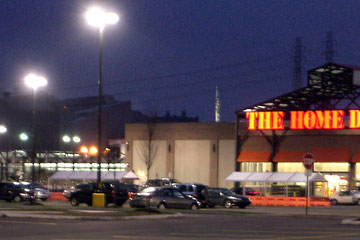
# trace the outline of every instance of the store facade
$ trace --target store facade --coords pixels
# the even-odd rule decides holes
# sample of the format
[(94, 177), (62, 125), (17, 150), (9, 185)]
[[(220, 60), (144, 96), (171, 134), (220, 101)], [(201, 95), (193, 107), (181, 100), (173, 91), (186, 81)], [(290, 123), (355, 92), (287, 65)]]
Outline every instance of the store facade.
[(314, 195), (330, 195), (336, 191), (346, 189), (354, 189), (359, 187), (360, 175), (360, 107), (358, 103), (359, 95), (359, 68), (336, 64), (327, 64), (308, 72), (308, 86), (298, 90), (269, 100), (241, 110), (237, 112), (236, 131), (236, 140), (237, 158), (236, 171), (252, 172), (304, 172), (302, 160), (305, 153), (312, 153), (315, 159), (315, 163), (312, 170), (321, 173), (326, 179), (328, 183), (316, 183), (314, 187)]

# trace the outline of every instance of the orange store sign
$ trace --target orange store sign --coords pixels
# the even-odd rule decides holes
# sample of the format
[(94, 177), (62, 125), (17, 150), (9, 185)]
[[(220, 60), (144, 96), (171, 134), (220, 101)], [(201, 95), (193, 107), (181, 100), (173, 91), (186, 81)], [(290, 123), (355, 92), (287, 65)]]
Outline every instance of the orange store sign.
[[(308, 110), (310, 111), (290, 111), (290, 129), (345, 129), (344, 121), (345, 111), (341, 110), (336, 110), (314, 111)], [(249, 120), (248, 129), (251, 130), (281, 130), (285, 129), (284, 124), (285, 112), (279, 111), (267, 111), (265, 112), (247, 112), (245, 117)], [(349, 110), (349, 129), (360, 129), (360, 110)]]

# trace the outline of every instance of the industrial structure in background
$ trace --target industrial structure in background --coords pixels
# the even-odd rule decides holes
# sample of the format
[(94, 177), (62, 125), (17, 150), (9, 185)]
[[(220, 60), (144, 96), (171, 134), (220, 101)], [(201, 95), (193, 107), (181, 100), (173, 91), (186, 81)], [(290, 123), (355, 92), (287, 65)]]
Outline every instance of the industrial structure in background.
[[(37, 179), (43, 179), (56, 170), (95, 170), (97, 166), (91, 148), (97, 145), (96, 131), (97, 117), (97, 108), (98, 100), (96, 96), (59, 100), (39, 90), (37, 97), (38, 131), (39, 131), (36, 164)], [(0, 135), (1, 140), (0, 151), (0, 179), (29, 179), (30, 160), (32, 145), (30, 136), (32, 128), (32, 95), (12, 95), (7, 91), (0, 99), (0, 122), (8, 129), (5, 133)], [(110, 95), (103, 95), (103, 143), (106, 147), (103, 159), (104, 169), (113, 169), (120, 170), (126, 167), (123, 163), (127, 146), (124, 138), (125, 128), (125, 123), (147, 122), (153, 118), (131, 108), (131, 101), (118, 101)], [(188, 117), (184, 110), (180, 115), (172, 115), (168, 112), (163, 116), (159, 116), (155, 118), (157, 122), (196, 122), (200, 120), (196, 117)]]

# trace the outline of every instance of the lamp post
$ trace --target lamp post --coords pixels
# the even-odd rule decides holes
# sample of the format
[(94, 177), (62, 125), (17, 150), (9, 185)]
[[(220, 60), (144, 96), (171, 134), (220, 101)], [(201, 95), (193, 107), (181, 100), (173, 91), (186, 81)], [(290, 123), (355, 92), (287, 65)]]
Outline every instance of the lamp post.
[[(6, 156), (5, 169), (5, 180), (7, 180), (8, 174), (8, 159)], [(7, 129), (5, 125), (0, 125), (0, 135), (2, 135), (6, 133), (7, 131)], [(3, 178), (3, 163), (1, 163), (0, 180), (4, 179)]]
[(75, 169), (75, 144), (77, 144), (81, 142), (81, 138), (78, 136), (76, 136), (76, 135), (71, 138), (70, 136), (66, 135), (64, 135), (62, 139), (65, 144), (65, 149), (64, 147), (65, 153), (65, 158), (66, 156), (66, 144), (70, 143), (70, 142), (74, 143), (72, 145), (72, 156), (73, 172)]
[(32, 152), (31, 156), (32, 164), (32, 186), (34, 186), (35, 182), (35, 169), (36, 149), (36, 143), (37, 139), (36, 130), (36, 108), (35, 104), (36, 100), (36, 92), (38, 88), (42, 87), (47, 85), (47, 80), (43, 77), (32, 73), (27, 75), (26, 75), (24, 79), (27, 86), (33, 89), (33, 93), (32, 112)]
[(106, 25), (118, 23), (119, 17), (116, 13), (110, 12), (106, 12), (99, 8), (95, 7), (90, 9), (86, 12), (85, 17), (89, 25), (99, 28), (99, 40), (100, 44), (99, 59), (99, 69), (98, 92), (98, 128), (97, 161), (98, 165), (97, 182), (97, 186), (100, 187), (101, 179), (101, 166), (102, 144), (102, 95), (103, 61), (103, 32)]

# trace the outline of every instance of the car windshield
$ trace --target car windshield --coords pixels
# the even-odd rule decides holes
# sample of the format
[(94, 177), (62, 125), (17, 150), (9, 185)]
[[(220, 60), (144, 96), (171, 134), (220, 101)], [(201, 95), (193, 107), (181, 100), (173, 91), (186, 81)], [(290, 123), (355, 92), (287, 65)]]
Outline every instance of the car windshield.
[(233, 195), (232, 191), (228, 189), (221, 189), (221, 191), (224, 195), (229, 196)]

